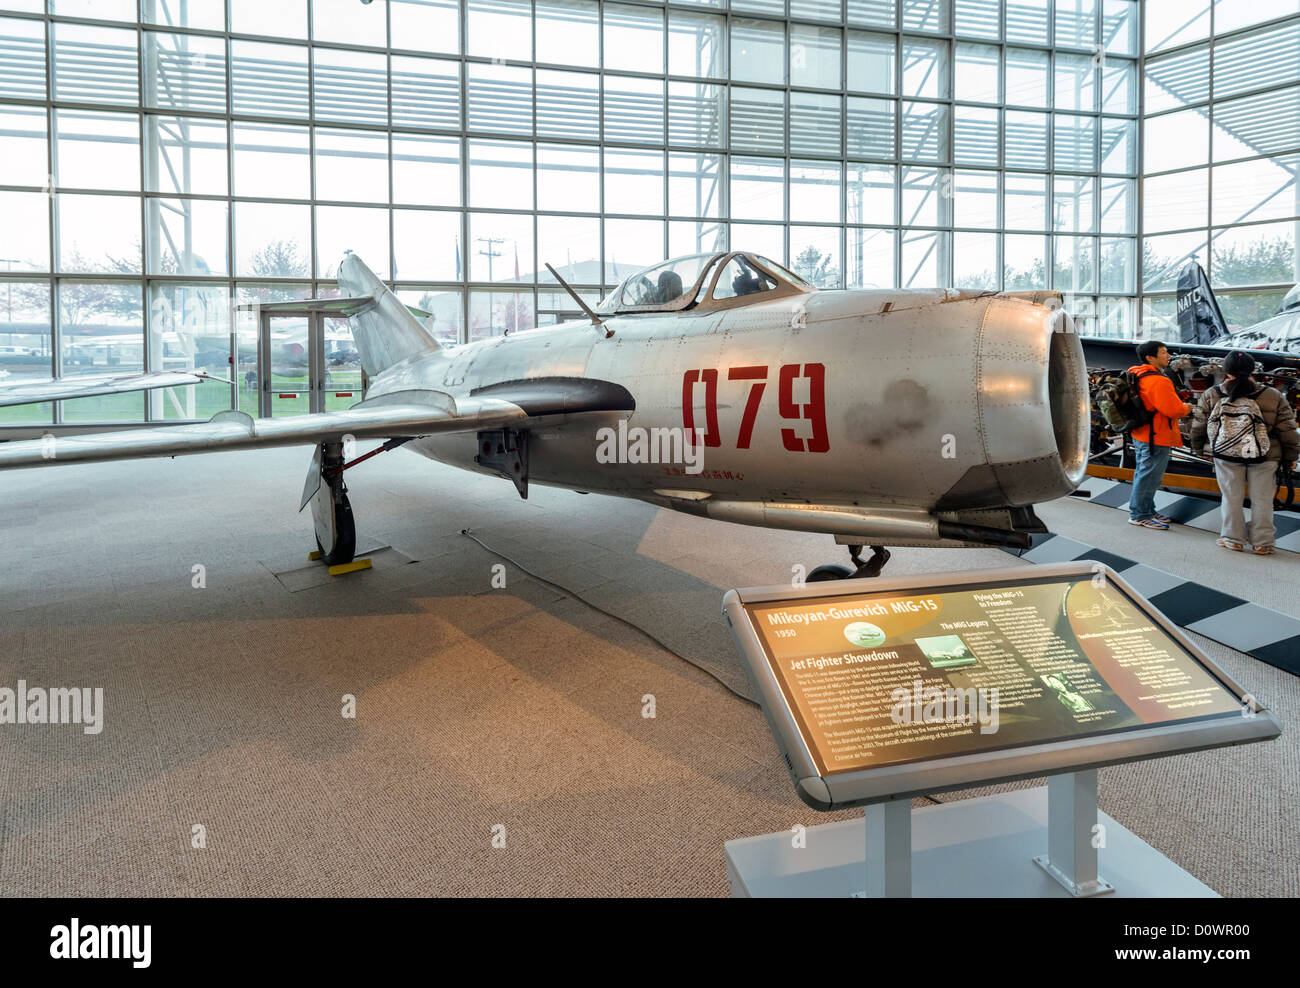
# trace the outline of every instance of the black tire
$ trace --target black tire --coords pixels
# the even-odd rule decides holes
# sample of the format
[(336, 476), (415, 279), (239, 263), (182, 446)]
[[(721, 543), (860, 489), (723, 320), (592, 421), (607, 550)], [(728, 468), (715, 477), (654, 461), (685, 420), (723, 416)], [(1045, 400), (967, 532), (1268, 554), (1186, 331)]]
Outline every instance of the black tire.
[(817, 567), (808, 574), (805, 582), (809, 583), (818, 582), (826, 582), (846, 579), (850, 577), (854, 571), (848, 567), (838, 564), (825, 564)]
[(354, 561), (356, 546), (356, 533), (353, 515), (346, 492), (337, 495), (335, 507), (335, 519), (336, 539), (329, 551), (322, 545), (318, 535), (316, 539), (322, 562), (329, 566), (340, 565)]

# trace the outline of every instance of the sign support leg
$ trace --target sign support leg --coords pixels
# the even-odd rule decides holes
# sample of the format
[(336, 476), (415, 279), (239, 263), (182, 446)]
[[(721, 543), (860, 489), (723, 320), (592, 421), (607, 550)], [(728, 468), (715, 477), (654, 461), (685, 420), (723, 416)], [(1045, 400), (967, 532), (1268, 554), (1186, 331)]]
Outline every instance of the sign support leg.
[(1087, 897), (1113, 892), (1115, 888), (1098, 875), (1098, 847), (1102, 844), (1097, 815), (1097, 769), (1051, 776), (1048, 781), (1049, 854), (1036, 857), (1034, 861), (1075, 897)]
[(867, 882), (865, 896), (869, 898), (904, 897), (912, 897), (911, 857), (912, 850), (911, 815), (911, 800), (901, 799), (867, 805), (865, 812)]

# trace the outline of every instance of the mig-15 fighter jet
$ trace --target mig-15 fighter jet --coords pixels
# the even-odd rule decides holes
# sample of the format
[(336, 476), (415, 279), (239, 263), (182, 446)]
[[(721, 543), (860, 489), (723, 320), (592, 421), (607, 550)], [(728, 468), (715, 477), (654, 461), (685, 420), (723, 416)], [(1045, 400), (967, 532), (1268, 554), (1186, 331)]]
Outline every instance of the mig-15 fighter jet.
[[(368, 386), (364, 399), (345, 411), (256, 420), (239, 411), (220, 411), (209, 422), (0, 444), (0, 469), (302, 444), (315, 446), (299, 510), (311, 505), (321, 555), (330, 565), (352, 560), (357, 539), (344, 476), (373, 453), (347, 460), (350, 440), (383, 439), (382, 451), (401, 446), (450, 465), (507, 478), (525, 498), (532, 483), (629, 497), (723, 521), (830, 535), (849, 549), (854, 566), (819, 566), (810, 579), (876, 575), (893, 546), (1025, 546), (1041, 527), (1032, 505), (1069, 494), (1084, 476), (1089, 435), (1088, 385), (1081, 346), (1057, 294), (930, 290), (819, 290), (777, 263), (742, 250), (676, 258), (630, 275), (593, 310), (556, 275), (587, 318), (454, 347), (443, 347), (355, 254), (346, 255), (337, 270), (341, 298), (264, 304), (263, 309), (312, 307), (349, 318)], [(0, 386), (0, 405), (97, 394), (73, 379), (30, 392)], [(154, 375), (142, 374), (131, 383), (101, 386), (156, 388)]]

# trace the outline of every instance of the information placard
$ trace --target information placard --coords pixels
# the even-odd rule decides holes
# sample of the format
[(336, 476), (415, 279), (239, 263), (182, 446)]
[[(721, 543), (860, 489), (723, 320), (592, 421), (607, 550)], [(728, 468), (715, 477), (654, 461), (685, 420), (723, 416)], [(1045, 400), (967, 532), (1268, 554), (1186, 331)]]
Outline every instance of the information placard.
[(737, 592), (748, 635), (752, 676), (776, 694), (815, 775), (829, 781), (841, 775), (997, 753), (1012, 757), (1021, 749), (1108, 742), (1153, 729), (1220, 723), (1244, 741), (1269, 730), (1235, 728), (1260, 713), (1255, 704), (1170, 624), (1106, 569), (1072, 564), (1055, 572), (1015, 570), (980, 579), (968, 575), (927, 578), (928, 585), (870, 581), (780, 591), (770, 600), (757, 590)]

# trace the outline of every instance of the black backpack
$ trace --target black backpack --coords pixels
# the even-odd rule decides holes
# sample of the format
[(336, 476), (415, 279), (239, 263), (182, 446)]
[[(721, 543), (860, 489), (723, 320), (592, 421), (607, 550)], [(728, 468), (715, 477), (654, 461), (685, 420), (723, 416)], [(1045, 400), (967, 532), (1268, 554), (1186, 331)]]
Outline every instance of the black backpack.
[(1139, 381), (1142, 375), (1126, 370), (1105, 375), (1100, 379), (1096, 394), (1097, 405), (1108, 425), (1115, 433), (1131, 433), (1133, 429), (1153, 424), (1154, 413), (1147, 408), (1141, 397)]

